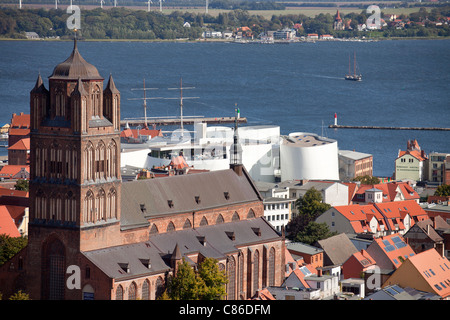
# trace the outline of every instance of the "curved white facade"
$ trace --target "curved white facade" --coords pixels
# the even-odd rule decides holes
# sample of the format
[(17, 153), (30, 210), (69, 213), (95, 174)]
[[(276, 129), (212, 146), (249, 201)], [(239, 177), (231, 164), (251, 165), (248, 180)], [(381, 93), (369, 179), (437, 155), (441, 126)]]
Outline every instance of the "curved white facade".
[(337, 141), (329, 138), (321, 137), (313, 133), (295, 132), (284, 138), (280, 146), (281, 181), (297, 179), (322, 180), (339, 180), (339, 172), (338, 149)]
[(279, 169), (279, 154), (280, 132), (280, 126), (264, 125), (257, 126), (239, 127), (238, 130), (239, 141), (242, 148), (242, 162), (246, 169), (254, 180), (258, 181), (275, 182), (275, 174)]

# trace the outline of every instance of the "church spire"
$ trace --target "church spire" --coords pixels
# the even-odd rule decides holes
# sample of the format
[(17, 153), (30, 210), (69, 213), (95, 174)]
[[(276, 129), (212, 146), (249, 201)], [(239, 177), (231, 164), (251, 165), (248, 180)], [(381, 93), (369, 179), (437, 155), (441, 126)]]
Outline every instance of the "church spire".
[(238, 175), (242, 175), (242, 166), (243, 168), (242, 159), (242, 147), (240, 143), (239, 144), (238, 127), (238, 118), (240, 114), (239, 110), (236, 105), (235, 114), (235, 126), (234, 130), (233, 143), (230, 148), (230, 156), (231, 160), (230, 164), (230, 168), (234, 170)]
[(45, 87), (43, 83), (43, 82), (40, 72), (36, 81), (36, 83), (34, 87), (31, 92), (32, 93), (47, 93), (48, 91)]

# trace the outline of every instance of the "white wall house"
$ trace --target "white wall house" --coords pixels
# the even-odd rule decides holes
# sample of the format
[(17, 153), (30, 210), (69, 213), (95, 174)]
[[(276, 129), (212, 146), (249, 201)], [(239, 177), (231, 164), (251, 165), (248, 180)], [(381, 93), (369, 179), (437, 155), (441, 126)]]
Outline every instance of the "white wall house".
[(290, 199), (275, 197), (271, 197), (263, 200), (264, 208), (264, 216), (268, 222), (269, 222), (274, 226), (277, 231), (281, 232), (282, 227), (286, 227), (291, 218), (291, 212), (292, 200)]

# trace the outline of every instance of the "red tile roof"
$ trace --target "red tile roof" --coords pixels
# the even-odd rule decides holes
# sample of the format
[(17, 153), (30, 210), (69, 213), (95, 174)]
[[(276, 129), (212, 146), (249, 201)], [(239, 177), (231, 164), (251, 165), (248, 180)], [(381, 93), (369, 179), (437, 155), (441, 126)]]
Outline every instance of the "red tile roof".
[[(365, 202), (365, 200), (362, 196), (367, 190), (375, 188), (381, 190), (383, 193), (383, 202), (391, 202), (395, 200), (399, 192), (405, 200), (415, 199), (419, 199), (420, 197), (416, 191), (406, 182), (391, 182), (389, 183), (384, 183), (368, 185), (360, 185), (357, 189), (353, 198), (353, 202)], [(360, 197), (356, 196), (360, 194)]]
[(3, 166), (0, 171), (0, 177), (8, 178), (12, 178), (19, 173), (22, 169), (23, 167), (29, 174), (30, 170), (30, 166), (28, 165), (5, 165), (7, 166)]
[(400, 234), (396, 233), (390, 235), (374, 239), (374, 242), (376, 242), (380, 248), (389, 259), (395, 268), (399, 268), (403, 261), (415, 255), (415, 253), (411, 247), (406, 243), (403, 237)]
[(7, 210), (6, 206), (0, 206), (0, 234), (5, 234), (12, 237), (18, 237), (21, 235), (20, 234), (14, 222), (14, 221), (10, 215), (8, 210)]
[(405, 155), (408, 154), (414, 157), (420, 161), (424, 161), (428, 159), (427, 158), (423, 156), (422, 157), (422, 152), (418, 150), (409, 150), (405, 151), (399, 151), (399, 154), (397, 159), (400, 158)]
[(132, 137), (136, 139), (140, 136), (149, 136), (152, 138), (158, 136), (162, 136), (162, 131), (160, 130), (140, 129), (133, 129), (127, 128), (129, 129), (125, 129), (121, 132), (120, 136), (125, 138)]
[(14, 114), (12, 115), (11, 124), (11, 128), (30, 128), (30, 114), (23, 114), (23, 112), (19, 114), (20, 115)]
[(409, 258), (409, 262), (415, 267), (419, 274), (429, 285), (433, 289), (435, 293), (444, 298), (450, 297), (450, 263), (448, 259), (442, 256), (433, 248), (418, 254)]
[(3, 188), (5, 187), (0, 187), (0, 197), (3, 196), (11, 196), (24, 197), (28, 197), (28, 191), (17, 190), (13, 189)]
[(24, 128), (10, 128), (9, 131), (9, 135), (12, 136), (16, 136), (14, 135), (21, 136), (26, 136), (30, 134), (30, 129)]
[(378, 223), (378, 231), (380, 230), (380, 226), (384, 225), (386, 230), (404, 230), (405, 227), (402, 221), (407, 214), (412, 218), (411, 227), (416, 222), (428, 219), (428, 214), (413, 200), (408, 200), (404, 201), (400, 201), (362, 205), (354, 204), (356, 205), (338, 206), (332, 207), (346, 218), (348, 219), (353, 228), (356, 233), (371, 232), (369, 224), (374, 217)]
[(10, 150), (30, 150), (30, 138), (23, 138), (8, 148)]
[(365, 268), (367, 268), (371, 266), (376, 265), (376, 262), (366, 250), (362, 250), (360, 251), (353, 254), (353, 255), (358, 262)]

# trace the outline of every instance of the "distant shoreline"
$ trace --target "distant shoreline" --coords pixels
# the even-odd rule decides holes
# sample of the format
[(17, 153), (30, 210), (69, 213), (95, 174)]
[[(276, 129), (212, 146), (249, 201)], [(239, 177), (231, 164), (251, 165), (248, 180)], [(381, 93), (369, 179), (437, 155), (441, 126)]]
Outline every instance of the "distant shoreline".
[[(231, 39), (210, 39), (206, 40), (202, 39), (198, 39), (194, 40), (190, 39), (82, 39), (79, 41), (88, 42), (172, 42), (179, 43), (183, 42), (196, 43), (230, 43), (235, 42)], [(450, 40), (450, 37), (390, 37), (386, 38), (382, 38), (358, 39), (357, 38), (348, 40), (344, 38), (337, 38), (333, 40), (314, 40), (317, 42), (369, 42), (373, 41), (404, 40)], [(26, 39), (6, 38), (0, 37), (0, 41), (18, 41), (41, 42), (47, 41), (50, 42), (60, 42), (71, 41), (74, 39)], [(299, 41), (293, 43), (309, 43), (306, 41)]]

